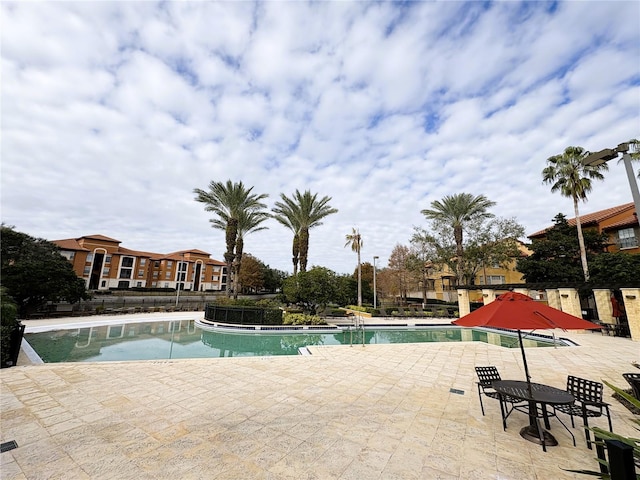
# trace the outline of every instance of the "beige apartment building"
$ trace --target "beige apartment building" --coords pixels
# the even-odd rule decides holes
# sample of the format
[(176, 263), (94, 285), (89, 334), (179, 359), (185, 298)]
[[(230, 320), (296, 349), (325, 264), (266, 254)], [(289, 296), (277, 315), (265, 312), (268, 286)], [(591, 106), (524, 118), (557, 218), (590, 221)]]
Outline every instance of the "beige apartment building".
[(108, 290), (114, 288), (168, 288), (200, 292), (225, 290), (227, 274), (225, 263), (211, 258), (209, 253), (196, 249), (179, 251), (166, 254), (148, 252), (129, 249), (121, 246), (121, 241), (98, 234), (69, 239), (55, 240), (51, 241), (60, 247), (60, 253), (70, 261), (77, 275), (84, 280), (89, 290)]

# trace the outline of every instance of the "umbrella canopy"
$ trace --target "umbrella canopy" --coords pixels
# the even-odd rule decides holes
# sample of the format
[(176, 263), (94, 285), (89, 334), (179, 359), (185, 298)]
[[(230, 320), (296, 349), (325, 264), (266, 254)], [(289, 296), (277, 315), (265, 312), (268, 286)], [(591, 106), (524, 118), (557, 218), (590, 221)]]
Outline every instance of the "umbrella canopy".
[(465, 327), (491, 327), (517, 330), (527, 383), (530, 389), (530, 377), (523, 344), (521, 330), (551, 329), (559, 328), (565, 330), (573, 329), (577, 330), (601, 328), (596, 324), (582, 319), (535, 301), (527, 295), (515, 292), (508, 292), (499, 296), (492, 302), (451, 323)]
[(492, 327), (519, 330), (553, 329), (558, 328), (565, 330), (575, 329), (579, 330), (586, 329), (598, 329), (600, 326), (538, 302), (526, 295), (515, 292), (508, 292), (499, 296), (492, 302), (451, 323), (466, 327)]

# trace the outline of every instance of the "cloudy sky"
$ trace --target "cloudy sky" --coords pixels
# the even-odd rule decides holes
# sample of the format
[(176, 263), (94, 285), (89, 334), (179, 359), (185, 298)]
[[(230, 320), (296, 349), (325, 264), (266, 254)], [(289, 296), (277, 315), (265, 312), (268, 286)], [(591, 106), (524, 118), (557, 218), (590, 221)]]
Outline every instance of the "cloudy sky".
[[(640, 3), (636, 1), (510, 2), (401, 2), (397, 3), (337, 2), (2, 2), (1, 145), (1, 220), (22, 232), (52, 240), (98, 233), (121, 240), (124, 247), (161, 253), (197, 247), (222, 260), (225, 246), (223, 232), (211, 228), (203, 205), (194, 201), (193, 188), (207, 189), (209, 181), (240, 181), (267, 195), (270, 208), (282, 193), (307, 190), (332, 197), (330, 205), (340, 210), (311, 232), (309, 265), (322, 265), (342, 273), (354, 271), (356, 255), (344, 247), (346, 234), (359, 227), (363, 240), (363, 262), (377, 255), (384, 267), (395, 244), (408, 244), (414, 226), (428, 225), (420, 211), (446, 195), (463, 192), (485, 195), (497, 203), (491, 212), (519, 220), (529, 234), (546, 226), (559, 211), (573, 218), (572, 200), (551, 193), (540, 177), (547, 158), (574, 144), (594, 152), (640, 136)], [(274, 268), (290, 271), (291, 233), (272, 220), (268, 230), (247, 237), (245, 249)], [(581, 211), (585, 213), (632, 201), (623, 165), (612, 161), (605, 181), (597, 184)]]

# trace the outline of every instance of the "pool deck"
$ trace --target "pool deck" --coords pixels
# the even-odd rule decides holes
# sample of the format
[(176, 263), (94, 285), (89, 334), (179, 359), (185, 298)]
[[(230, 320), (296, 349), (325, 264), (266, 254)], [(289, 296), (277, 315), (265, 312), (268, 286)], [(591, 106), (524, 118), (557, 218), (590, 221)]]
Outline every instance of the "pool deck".
[[(505, 379), (524, 379), (520, 351), (477, 342), (310, 347), (311, 356), (264, 357), (33, 365), (22, 355), (17, 367), (0, 370), (1, 416), (1, 442), (15, 441), (19, 447), (1, 454), (0, 475), (2, 479), (352, 479), (438, 479), (555, 480), (587, 478), (567, 472), (563, 468), (596, 469), (595, 452), (587, 449), (581, 428), (573, 428), (578, 447), (556, 419), (551, 419), (552, 432), (560, 443), (544, 453), (540, 446), (520, 438), (519, 429), (529, 421), (525, 415), (514, 411), (503, 432), (498, 401), (485, 399), (486, 416), (482, 417), (475, 382), (474, 365), (496, 365)], [(558, 332), (581, 346), (575, 347), (526, 349), (533, 381), (564, 388), (567, 374), (598, 380), (605, 379), (627, 389), (621, 374), (636, 370), (630, 363), (640, 360), (640, 344), (629, 339), (604, 336), (599, 333)], [(612, 397), (605, 386), (606, 400), (610, 402), (615, 432), (637, 436), (630, 412)], [(24, 321), (29, 332), (35, 326), (103, 322), (107, 317)], [(136, 315), (148, 321), (198, 318), (203, 312)], [(606, 426), (606, 419), (594, 419), (593, 425)], [(110, 320), (119, 324), (128, 317), (117, 316)]]

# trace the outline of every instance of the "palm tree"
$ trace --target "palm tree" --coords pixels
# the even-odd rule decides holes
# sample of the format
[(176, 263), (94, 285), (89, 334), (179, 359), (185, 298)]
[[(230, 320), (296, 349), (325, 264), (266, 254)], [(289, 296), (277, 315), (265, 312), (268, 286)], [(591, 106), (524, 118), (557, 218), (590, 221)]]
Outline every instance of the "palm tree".
[(427, 219), (438, 222), (442, 222), (451, 226), (453, 229), (454, 240), (456, 245), (456, 275), (458, 282), (462, 282), (464, 273), (463, 262), (464, 249), (463, 246), (463, 232), (465, 224), (474, 220), (493, 217), (494, 215), (486, 211), (491, 207), (495, 205), (495, 202), (489, 200), (483, 195), (474, 196), (468, 193), (460, 193), (446, 196), (440, 201), (433, 201), (430, 209), (421, 210), (421, 212)]
[(214, 228), (225, 230), (226, 250), (224, 256), (227, 267), (228, 282), (225, 289), (229, 297), (233, 291), (232, 284), (235, 279), (235, 266), (234, 262), (238, 237), (240, 219), (252, 213), (260, 213), (267, 206), (260, 201), (267, 198), (268, 194), (252, 194), (253, 187), (247, 189), (242, 182), (233, 183), (229, 179), (226, 183), (211, 181), (209, 185), (209, 190), (193, 189), (196, 196), (195, 200), (205, 204), (205, 210), (215, 213), (218, 218), (210, 220)]
[[(240, 213), (238, 219), (236, 244), (233, 263), (233, 269), (234, 277), (232, 283), (232, 291), (233, 297), (237, 299), (238, 293), (240, 288), (238, 280), (240, 276), (242, 262), (244, 243), (244, 237), (248, 234), (269, 228), (259, 225), (272, 216), (268, 213), (263, 211), (245, 211)], [(209, 220), (215, 228), (225, 230), (227, 221), (226, 216)]]
[(337, 209), (331, 207), (328, 203), (332, 197), (325, 196), (318, 200), (318, 194), (313, 194), (308, 190), (301, 194), (297, 189), (291, 198), (281, 193), (281, 201), (276, 202), (275, 206), (272, 210), (275, 214), (274, 218), (282, 224), (294, 231), (293, 253), (294, 271), (296, 264), (298, 258), (301, 272), (305, 272), (307, 266), (309, 242), (309, 229), (323, 224), (321, 220), (330, 214), (337, 213)]
[(297, 206), (292, 201), (282, 194), (281, 195), (283, 202), (276, 202), (276, 207), (271, 210), (275, 213), (274, 218), (280, 223), (291, 230), (294, 234), (292, 245), (293, 276), (297, 275), (299, 259), (299, 242), (300, 224), (297, 215)]
[(357, 284), (358, 306), (362, 306), (362, 302), (361, 269), (361, 249), (363, 245), (362, 239), (358, 229), (352, 227), (352, 233), (346, 235), (346, 240), (345, 247), (351, 246), (352, 251), (357, 252), (357, 268), (358, 273)]
[(599, 172), (609, 170), (606, 162), (596, 166), (583, 164), (583, 160), (589, 153), (581, 147), (569, 146), (560, 154), (547, 158), (547, 166), (542, 170), (543, 182), (551, 185), (551, 192), (560, 191), (561, 195), (572, 198), (574, 207), (581, 259), (585, 281), (590, 280), (583, 234), (579, 215), (578, 200), (587, 201), (587, 195), (592, 189), (591, 179), (601, 180), (605, 177)]

